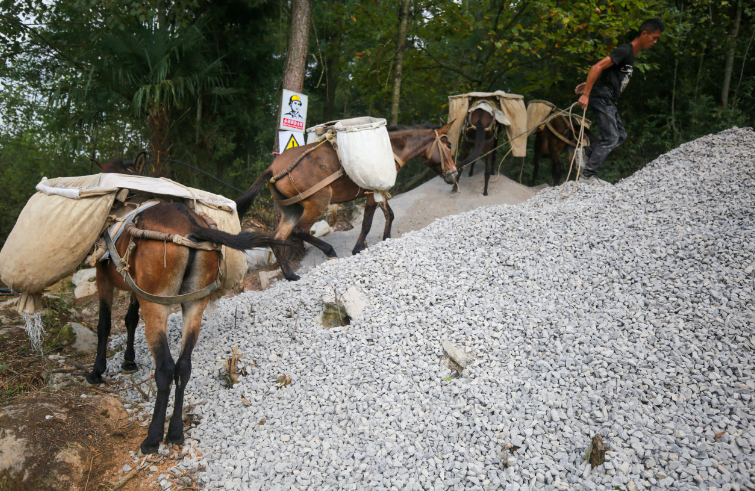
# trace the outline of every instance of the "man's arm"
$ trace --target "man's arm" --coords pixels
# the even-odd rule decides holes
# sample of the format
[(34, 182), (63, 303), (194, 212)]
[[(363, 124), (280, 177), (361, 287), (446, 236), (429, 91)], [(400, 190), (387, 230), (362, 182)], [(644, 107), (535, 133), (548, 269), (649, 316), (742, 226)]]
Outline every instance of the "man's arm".
[(587, 80), (585, 83), (578, 85), (575, 89), (575, 93), (582, 94), (578, 101), (578, 103), (583, 109), (587, 107), (589, 100), (589, 96), (594, 84), (600, 76), (603, 71), (615, 64), (611, 57), (607, 56), (591, 68), (588, 74)]

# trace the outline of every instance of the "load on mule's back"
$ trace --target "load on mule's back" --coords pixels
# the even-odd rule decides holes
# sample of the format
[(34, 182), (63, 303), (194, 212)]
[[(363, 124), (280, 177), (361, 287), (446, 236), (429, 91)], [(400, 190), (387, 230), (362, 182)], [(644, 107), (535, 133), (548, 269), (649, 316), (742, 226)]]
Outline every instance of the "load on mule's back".
[[(183, 444), (182, 404), (185, 388), (191, 374), (191, 354), (198, 339), (203, 312), (211, 296), (231, 287), (241, 279), (247, 266), (240, 249), (286, 244), (266, 234), (241, 231), (234, 202), (221, 196), (185, 187), (166, 179), (143, 178), (135, 174), (140, 166), (113, 159), (107, 166), (100, 166), (106, 173), (75, 178), (44, 179), (37, 187), (38, 191), (27, 203), (0, 254), (0, 280), (25, 291), (18, 308), (29, 314), (41, 309), (41, 289), (72, 273), (88, 254), (88, 262), (95, 266), (100, 309), (97, 329), (98, 341), (96, 361), (86, 380), (93, 384), (101, 383), (106, 367), (106, 349), (110, 332), (113, 288), (132, 291), (130, 307), (126, 316), (127, 343), (122, 370), (127, 373), (135, 371), (134, 337), (141, 307), (145, 323), (145, 336), (154, 360), (157, 397), (147, 437), (141, 445), (142, 453), (154, 453), (163, 439), (167, 405), (172, 381), (176, 382), (175, 403), (166, 438), (167, 443)], [(166, 325), (172, 304), (181, 303), (183, 315), (183, 336), (179, 358), (174, 362), (167, 342)], [(111, 216), (119, 218), (113, 224)]]
[[(470, 164), (470, 177), (473, 173), (475, 161), (484, 153), (486, 154), (485, 181), (483, 195), (487, 196), (490, 176), (493, 172), (496, 149), (499, 145), (500, 138), (505, 127), (507, 139), (512, 148), (512, 154), (516, 157), (524, 157), (526, 153), (526, 139), (527, 115), (522, 96), (501, 91), (494, 92), (478, 92), (449, 96), (449, 121), (455, 121), (448, 133), (454, 155), (458, 152), (460, 157), (464, 155), (464, 160), (457, 164), (458, 170), (457, 181), (461, 178), (462, 169)], [(454, 185), (454, 191), (458, 191), (458, 185)]]
[[(527, 104), (528, 134), (536, 133), (534, 146), (533, 167), (533, 172), (530, 185), (535, 185), (538, 175), (541, 156), (549, 157), (552, 163), (551, 172), (554, 184), (560, 183), (565, 174), (565, 170), (558, 157), (563, 151), (567, 149), (567, 159), (570, 163), (575, 160), (574, 153), (578, 146), (587, 146), (596, 141), (596, 137), (590, 130), (591, 122), (584, 118), (584, 129), (581, 125), (582, 118), (567, 111), (559, 109), (552, 103), (542, 100), (532, 100)], [(579, 161), (571, 165), (572, 171), (565, 179), (574, 179)], [(583, 135), (583, 141), (581, 145), (578, 140), (581, 130)]]
[[(365, 241), (378, 203), (387, 218), (383, 239), (390, 237), (393, 213), (384, 196), (361, 186), (354, 180), (364, 182), (364, 177), (354, 173), (354, 179), (344, 169), (349, 163), (342, 165), (341, 144), (355, 136), (345, 129), (343, 139), (334, 122), (310, 128), (312, 134), (307, 145), (288, 150), (276, 158), (269, 168), (255, 181), (246, 193), (236, 200), (239, 216), (243, 216), (263, 186), (268, 185), (281, 211), (281, 218), (276, 226), (275, 237), (282, 240), (293, 236), (311, 244), (320, 249), (330, 258), (336, 257), (335, 251), (330, 244), (309, 234), (312, 225), (325, 211), (330, 203), (344, 203), (366, 195), (365, 211), (360, 235), (352, 252), (356, 254), (366, 247)], [(378, 191), (390, 186), (405, 163), (416, 157), (422, 157), (425, 164), (450, 184), (454, 182), (455, 166), (446, 134), (450, 127), (450, 123), (440, 128), (432, 128), (419, 126), (388, 128), (391, 174), (390, 179), (379, 185)], [(286, 280), (297, 280), (299, 276), (294, 273), (279, 247), (273, 249)], [(356, 146), (346, 150), (347, 158), (370, 159), (364, 152), (369, 148)], [(364, 124), (384, 126), (384, 120), (377, 122), (373, 120)], [(342, 123), (341, 127), (348, 128), (350, 122)], [(372, 176), (379, 179), (384, 176)], [(387, 149), (381, 149), (385, 154)]]

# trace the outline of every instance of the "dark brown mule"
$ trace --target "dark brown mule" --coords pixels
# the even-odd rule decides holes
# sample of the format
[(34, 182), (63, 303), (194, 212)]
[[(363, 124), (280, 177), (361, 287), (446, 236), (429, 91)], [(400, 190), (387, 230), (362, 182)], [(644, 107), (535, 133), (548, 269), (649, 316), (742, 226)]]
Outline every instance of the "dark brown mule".
[[(533, 172), (531, 185), (535, 185), (542, 156), (550, 157), (552, 164), (551, 171), (554, 184), (560, 183), (566, 172), (559, 160), (559, 156), (566, 148), (567, 152), (567, 162), (571, 162), (572, 156), (576, 147), (581, 125), (577, 122), (576, 118), (572, 118), (572, 124), (569, 124), (568, 118), (564, 116), (557, 116), (536, 133), (533, 162)], [(582, 144), (586, 147), (596, 140), (594, 134), (585, 127)], [(569, 179), (575, 179), (577, 162), (575, 162), (571, 175), (565, 177)]]
[[(367, 193), (345, 175), (300, 202), (281, 207), (281, 218), (275, 230), (275, 239), (285, 240), (291, 235), (311, 244), (321, 250), (330, 258), (338, 257), (331, 245), (309, 234), (310, 227), (325, 211), (330, 203), (344, 203), (363, 196)], [(427, 165), (450, 184), (454, 182), (455, 167), (451, 153), (451, 145), (446, 136), (450, 123), (440, 128), (412, 127), (389, 128), (389, 134), (394, 154), (399, 158), (402, 164), (421, 155)], [(273, 196), (278, 201), (297, 196), (316, 185), (341, 169), (341, 164), (337, 154), (330, 144), (325, 143), (304, 157), (293, 170), (270, 185)], [(240, 217), (248, 210), (257, 194), (271, 178), (285, 171), (301, 155), (313, 148), (314, 143), (283, 152), (255, 182), (246, 193), (236, 200), (238, 212)], [(361, 233), (352, 252), (356, 254), (365, 248), (365, 239), (370, 229), (377, 204), (373, 193), (368, 193)], [(281, 247), (273, 247), (276, 258), (286, 279), (290, 281), (299, 279), (283, 256)], [(386, 222), (383, 239), (390, 237), (391, 226), (394, 215), (388, 203), (384, 200), (379, 204), (386, 216)], [(397, 171), (402, 166), (397, 162)]]
[[(154, 360), (157, 393), (154, 411), (147, 437), (140, 446), (144, 454), (156, 452), (163, 439), (167, 405), (172, 381), (176, 382), (174, 411), (169, 423), (166, 442), (180, 445), (184, 442), (182, 410), (185, 389), (191, 374), (191, 354), (199, 337), (202, 315), (209, 300), (208, 296), (181, 304), (183, 316), (183, 334), (180, 354), (176, 363), (171, 356), (166, 327), (171, 306), (148, 301), (132, 291), (131, 302), (125, 320), (127, 331), (127, 346), (124, 356), (123, 371), (135, 372), (134, 334), (138, 323), (140, 306), (145, 322), (145, 336)], [(173, 296), (198, 291), (214, 282), (218, 273), (219, 253), (213, 250), (201, 250), (161, 241), (134, 238), (136, 247), (131, 253), (128, 260), (130, 274), (137, 286), (147, 293), (162, 296)], [(234, 235), (210, 228), (205, 220), (181, 203), (162, 203), (140, 212), (136, 221), (136, 229), (183, 235), (197, 242), (208, 241), (240, 250), (282, 244), (268, 235), (245, 231)], [(93, 370), (86, 377), (89, 384), (103, 383), (102, 375), (106, 370), (106, 350), (111, 327), (111, 313), (114, 288), (127, 291), (131, 290), (111, 259), (96, 264), (96, 277), (100, 307), (98, 327), (98, 348)], [(130, 237), (125, 231), (114, 243), (119, 255), (124, 258)], [(109, 172), (133, 174), (126, 165), (111, 161), (111, 166), (102, 166)]]
[[(463, 169), (466, 165), (470, 165), (469, 176), (473, 175), (474, 166), (476, 161), (482, 153), (489, 152), (498, 146), (498, 133), (501, 129), (491, 114), (481, 109), (476, 109), (470, 114), (469, 121), (471, 126), (465, 132), (463, 143), (460, 150), (460, 155), (467, 155), (464, 161), (457, 164), (458, 170), (457, 181), (460, 180)], [(486, 156), (485, 179), (483, 196), (487, 196), (489, 179), (493, 172), (494, 164), (495, 152), (491, 152)], [(458, 191), (458, 184), (454, 184), (453, 191)]]

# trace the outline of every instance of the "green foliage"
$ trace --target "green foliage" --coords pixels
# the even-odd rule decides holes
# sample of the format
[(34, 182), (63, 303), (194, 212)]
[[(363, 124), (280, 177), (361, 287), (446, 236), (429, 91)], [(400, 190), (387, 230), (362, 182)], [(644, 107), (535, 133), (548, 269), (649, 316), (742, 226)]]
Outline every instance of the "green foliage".
[[(39, 178), (93, 173), (89, 157), (106, 160), (115, 155), (133, 156), (144, 148), (156, 158), (156, 149), (202, 169), (244, 190), (270, 162), (286, 52), (291, 0), (78, 0), (72, 1), (0, 0), (0, 184), (7, 193), (0, 205), (0, 243), (4, 239)], [(638, 56), (634, 78), (622, 97), (619, 107), (629, 139), (610, 156), (601, 172), (612, 181), (631, 174), (660, 153), (696, 137), (736, 125), (751, 126), (755, 123), (755, 8), (746, 1), (737, 39), (732, 37), (737, 1), (733, 0), (566, 0), (413, 0), (409, 36), (404, 57), (400, 123), (436, 123), (447, 114), (447, 95), (477, 90), (503, 90), (569, 107), (576, 99), (573, 88), (585, 79), (588, 69), (620, 43), (631, 41), (643, 19), (660, 15), (667, 26), (657, 47)], [(401, 0), (342, 1), (315, 0), (305, 91), (311, 97), (307, 125), (333, 119), (366, 115), (389, 117)], [(186, 184), (233, 196), (236, 192), (182, 166), (172, 166), (172, 177)], [(735, 54), (728, 109), (721, 109), (721, 87), (726, 58), (732, 46)], [(507, 159), (502, 168), (505, 174), (529, 182), (531, 156), (521, 168), (521, 159)], [(405, 179), (423, 170), (421, 163), (412, 163), (399, 179)], [(547, 180), (551, 172), (539, 173)]]

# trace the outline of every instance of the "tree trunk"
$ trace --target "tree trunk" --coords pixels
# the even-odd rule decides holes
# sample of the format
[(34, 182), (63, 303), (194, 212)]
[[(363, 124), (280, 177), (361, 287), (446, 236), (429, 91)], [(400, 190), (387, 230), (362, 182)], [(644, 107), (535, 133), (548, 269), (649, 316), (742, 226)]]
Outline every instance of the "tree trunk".
[[(308, 54), (309, 30), (311, 24), (312, 0), (293, 0), (289, 40), (282, 88), (297, 92), (302, 92), (306, 71), (306, 62)], [(279, 106), (275, 123), (276, 129), (273, 152), (278, 152), (278, 132), (277, 128), (281, 113), (282, 107)]]
[(709, 11), (709, 18), (708, 27), (706, 35), (705, 40), (702, 47), (695, 85), (695, 93), (696, 97), (699, 96), (699, 86), (702, 75), (706, 50), (710, 39), (712, 29), (713, 19), (713, 14), (711, 5), (709, 3), (708, 7)]
[(202, 103), (202, 99), (201, 94), (197, 100), (197, 106), (195, 136), (195, 145), (199, 146), (200, 140), (200, 127), (202, 116), (202, 109), (203, 111)]
[[(298, 92), (302, 92), (306, 71), (306, 63), (308, 54), (309, 30), (311, 24), (312, 6), (312, 0), (292, 0), (291, 26), (282, 88)], [(284, 254), (287, 258), (300, 257), (304, 251), (304, 243), (298, 239), (290, 238), (289, 240), (295, 243), (297, 247), (284, 248)], [(282, 108), (279, 106), (276, 122), (276, 131), (274, 152), (278, 151), (279, 142), (277, 128)], [(279, 223), (281, 216), (279, 208), (276, 203), (274, 210), (275, 224)]]
[(150, 109), (148, 120), (148, 125), (150, 133), (150, 141), (153, 155), (156, 160), (153, 164), (153, 169), (150, 174), (155, 177), (170, 177), (170, 164), (164, 159), (169, 159), (171, 146), (168, 135), (169, 129), (169, 116), (167, 108), (163, 106), (155, 106)]
[(336, 119), (336, 110), (335, 103), (336, 91), (341, 68), (341, 42), (342, 38), (340, 30), (329, 43), (326, 53), (326, 100), (324, 105), (323, 114), (324, 121), (330, 121)]
[(309, 29), (311, 24), (312, 4), (312, 0), (293, 0), (290, 36), (283, 83), (283, 88), (298, 92), (302, 92), (305, 75), (306, 63), (308, 53)]
[(734, 60), (736, 45), (742, 12), (742, 0), (738, 0), (735, 21), (730, 38), (730, 43), (725, 67), (721, 99), (723, 108), (726, 108), (728, 104), (728, 97)]
[(397, 49), (394, 68), (394, 77), (392, 93), (392, 100), (390, 124), (394, 125), (398, 123), (399, 108), (400, 104), (401, 81), (404, 53), (406, 46), (406, 41), (408, 30), (409, 11), (411, 0), (403, 0), (402, 10), (397, 41)]
[(90, 155), (90, 175), (93, 171), (93, 160), (95, 159), (96, 153), (97, 144), (98, 140), (99, 126), (95, 120), (94, 127), (94, 134), (91, 152)]

